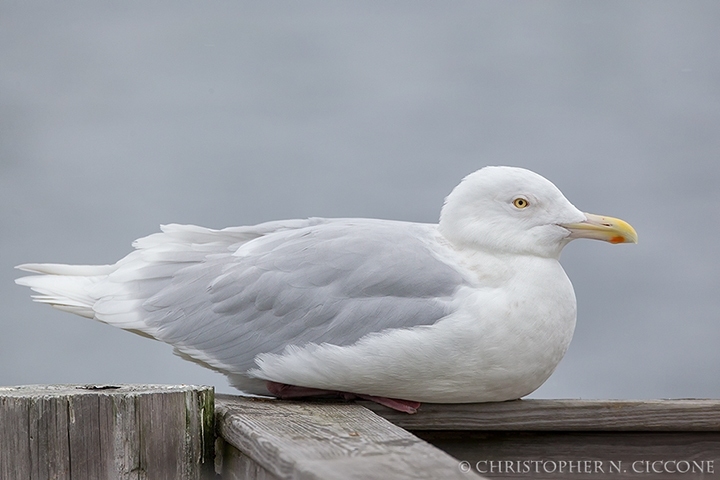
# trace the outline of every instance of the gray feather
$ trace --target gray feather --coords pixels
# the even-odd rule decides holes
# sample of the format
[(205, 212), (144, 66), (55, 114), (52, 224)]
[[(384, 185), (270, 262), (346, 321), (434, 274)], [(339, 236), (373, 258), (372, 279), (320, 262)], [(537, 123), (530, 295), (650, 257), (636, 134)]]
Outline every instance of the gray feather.
[(387, 329), (431, 325), (450, 313), (450, 299), (456, 289), (467, 282), (457, 270), (439, 259), (423, 240), (431, 226), (389, 221), (335, 220), (267, 233), (240, 244), (238, 251), (186, 256), (189, 262), (173, 263), (177, 269), (168, 276), (170, 265), (162, 260), (140, 274), (140, 278), (148, 279), (166, 275), (165, 285), (143, 303), (144, 322), (157, 333), (157, 338), (173, 345), (182, 352), (200, 351), (210, 359), (232, 367), (238, 374), (254, 367), (254, 357), (261, 353), (279, 353), (289, 344), (301, 346), (309, 343), (343, 345), (353, 344), (365, 335)]

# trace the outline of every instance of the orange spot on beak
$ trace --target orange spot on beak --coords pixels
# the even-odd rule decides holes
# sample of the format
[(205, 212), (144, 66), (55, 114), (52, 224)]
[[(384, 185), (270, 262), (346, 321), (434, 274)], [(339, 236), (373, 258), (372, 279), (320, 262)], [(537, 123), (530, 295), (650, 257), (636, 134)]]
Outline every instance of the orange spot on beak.
[(613, 236), (609, 241), (610, 243), (615, 244), (621, 243), (625, 242), (625, 241), (624, 237), (620, 236)]

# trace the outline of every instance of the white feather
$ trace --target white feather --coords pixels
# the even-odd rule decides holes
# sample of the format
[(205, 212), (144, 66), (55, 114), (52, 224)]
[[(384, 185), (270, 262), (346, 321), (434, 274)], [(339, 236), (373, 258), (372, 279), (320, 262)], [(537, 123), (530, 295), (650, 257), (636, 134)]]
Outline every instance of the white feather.
[[(16, 280), (37, 292), (36, 301), (169, 343), (183, 357), (227, 374), (232, 384), (251, 393), (265, 393), (264, 381), (420, 401), (441, 402), (496, 401), (522, 397), (547, 380), (567, 349), (575, 324), (575, 301), (573, 288), (557, 260), (570, 232), (557, 224), (581, 221), (585, 216), (564, 198), (554, 185), (533, 172), (506, 167), (488, 167), (466, 177), (446, 199), (439, 225), (360, 219), (325, 219), (291, 220), (217, 230), (188, 225), (164, 225), (161, 232), (134, 241), (135, 251), (113, 265), (85, 266), (28, 263), (17, 268), (40, 274)], [(512, 202), (519, 194), (530, 201), (531, 208), (513, 209)]]

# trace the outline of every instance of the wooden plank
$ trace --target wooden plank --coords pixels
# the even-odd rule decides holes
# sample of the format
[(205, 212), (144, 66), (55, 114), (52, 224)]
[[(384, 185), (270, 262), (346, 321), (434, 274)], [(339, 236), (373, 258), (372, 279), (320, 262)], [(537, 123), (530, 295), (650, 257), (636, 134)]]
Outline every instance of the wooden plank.
[[(313, 479), (458, 479), (483, 478), (475, 474), (461, 472), (457, 460), (406, 431), (388, 422), (360, 405), (348, 403), (312, 402), (297, 402), (218, 395), (216, 399), (217, 430), (222, 439), (240, 452), (234, 460), (243, 470), (244, 478)], [(222, 476), (230, 478), (234, 474), (223, 458)], [(250, 466), (244, 456), (256, 464)]]
[(690, 431), (720, 431), (720, 400), (709, 399), (654, 400), (555, 400), (532, 399), (493, 403), (467, 404), (423, 404), (417, 414), (409, 415), (391, 410), (371, 402), (358, 402), (396, 425), (409, 430), (468, 430), (491, 431)]
[[(222, 472), (222, 480), (277, 480), (278, 478), (246, 455), (230, 444), (218, 437), (220, 441), (216, 446), (216, 471)], [(217, 461), (219, 459), (219, 467)]]
[(656, 478), (657, 469), (663, 471), (665, 478), (674, 478), (672, 470), (690, 470), (680, 478), (716, 478), (720, 473), (720, 432), (523, 432), (507, 431), (501, 432), (435, 431), (415, 431), (414, 433), (467, 464), (472, 470), (484, 473), (488, 478), (519, 479), (547, 479), (604, 478), (621, 479)]
[(142, 385), (95, 386), (54, 385), (43, 386), (0, 387), (0, 478), (47, 479), (199, 479), (214, 475), (214, 393), (212, 387)]

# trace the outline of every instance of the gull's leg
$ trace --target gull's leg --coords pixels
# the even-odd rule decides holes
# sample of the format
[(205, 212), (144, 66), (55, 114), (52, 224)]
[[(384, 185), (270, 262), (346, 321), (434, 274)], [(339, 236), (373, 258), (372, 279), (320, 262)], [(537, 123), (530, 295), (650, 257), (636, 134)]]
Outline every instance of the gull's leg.
[(361, 394), (327, 390), (305, 387), (290, 385), (270, 381), (266, 381), (266, 387), (270, 393), (282, 399), (287, 399), (309, 397), (313, 396), (334, 395), (339, 396), (347, 400), (351, 400), (355, 398), (359, 398), (371, 401), (395, 410), (410, 414), (416, 413), (421, 404), (420, 402)]

